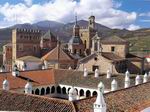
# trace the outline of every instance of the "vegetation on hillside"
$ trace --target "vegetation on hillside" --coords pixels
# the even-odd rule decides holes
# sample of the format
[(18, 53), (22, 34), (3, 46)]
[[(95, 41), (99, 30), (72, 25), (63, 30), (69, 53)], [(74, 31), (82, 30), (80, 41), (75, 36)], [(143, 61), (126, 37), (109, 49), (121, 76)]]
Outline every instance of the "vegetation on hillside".
[(143, 37), (136, 37), (127, 39), (130, 43), (130, 47), (131, 45), (130, 50), (132, 52), (150, 52), (150, 36), (147, 36)]

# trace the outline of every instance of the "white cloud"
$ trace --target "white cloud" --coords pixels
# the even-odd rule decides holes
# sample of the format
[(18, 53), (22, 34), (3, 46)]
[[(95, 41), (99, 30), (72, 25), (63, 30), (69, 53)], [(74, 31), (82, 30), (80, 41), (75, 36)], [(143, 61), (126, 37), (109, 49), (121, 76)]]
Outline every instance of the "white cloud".
[(23, 0), (26, 2), (24, 3), (19, 3), (14, 5), (7, 3), (1, 6), (0, 7), (0, 14), (4, 16), (4, 18), (2, 22), (11, 23), (9, 24), (17, 22), (18, 23), (32, 23), (43, 20), (52, 20), (62, 22), (69, 22), (74, 21), (74, 13), (77, 12), (78, 14), (78, 18), (81, 19), (87, 19), (91, 14), (92, 13), (96, 16), (96, 20), (97, 22), (109, 27), (114, 28), (128, 28), (130, 24), (131, 24), (136, 20), (137, 16), (138, 15), (134, 12), (126, 12), (118, 9), (121, 5), (121, 3), (115, 2), (112, 0), (80, 0), (80, 2), (76, 2), (75, 0), (53, 0), (46, 3), (40, 4), (41, 3), (36, 4), (32, 4), (32, 0)]
[(25, 4), (29, 6), (33, 5), (32, 4), (32, 0), (24, 0)]
[(140, 16), (150, 16), (150, 12), (146, 12), (148, 13), (142, 13), (138, 15)]
[(130, 26), (129, 24), (128, 30), (132, 31), (140, 29), (140, 26), (132, 24)]

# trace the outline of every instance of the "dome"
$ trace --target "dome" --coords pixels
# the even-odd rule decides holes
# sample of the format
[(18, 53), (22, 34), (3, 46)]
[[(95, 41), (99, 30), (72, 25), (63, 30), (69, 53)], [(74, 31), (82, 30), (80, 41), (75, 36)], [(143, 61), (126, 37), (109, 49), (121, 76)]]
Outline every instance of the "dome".
[(83, 44), (83, 43), (79, 36), (74, 36), (70, 39), (69, 44)]
[(69, 94), (73, 95), (77, 95), (77, 92), (75, 88), (73, 87), (69, 90)]

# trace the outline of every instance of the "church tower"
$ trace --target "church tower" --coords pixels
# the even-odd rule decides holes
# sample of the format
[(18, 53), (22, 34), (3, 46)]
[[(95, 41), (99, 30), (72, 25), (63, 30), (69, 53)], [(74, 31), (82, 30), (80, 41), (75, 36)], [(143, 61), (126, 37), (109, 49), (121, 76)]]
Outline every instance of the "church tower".
[(80, 55), (84, 55), (84, 50), (85, 50), (83, 42), (80, 37), (80, 27), (77, 22), (77, 16), (75, 16), (75, 24), (73, 28), (73, 34), (69, 42), (68, 46), (69, 52), (70, 50), (71, 54), (76, 54), (82, 56)]
[(95, 16), (90, 16), (89, 19), (88, 27), (91, 29), (95, 29)]

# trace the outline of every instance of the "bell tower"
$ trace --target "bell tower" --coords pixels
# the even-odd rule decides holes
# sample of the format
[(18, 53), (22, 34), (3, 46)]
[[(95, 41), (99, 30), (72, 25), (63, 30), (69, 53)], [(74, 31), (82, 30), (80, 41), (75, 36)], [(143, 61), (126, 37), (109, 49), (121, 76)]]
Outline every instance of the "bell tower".
[(95, 16), (90, 16), (89, 19), (88, 27), (92, 29), (95, 29)]

